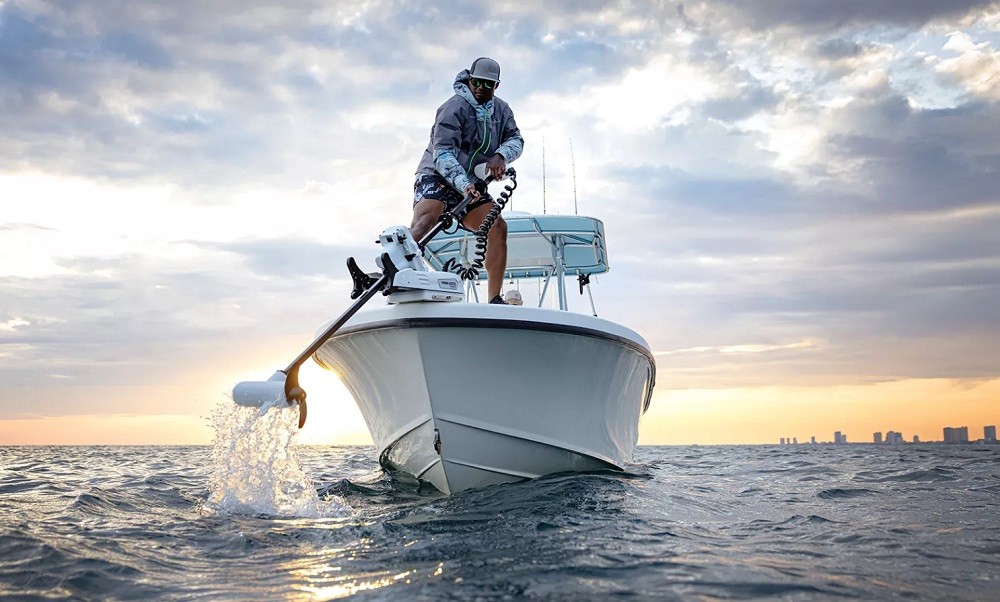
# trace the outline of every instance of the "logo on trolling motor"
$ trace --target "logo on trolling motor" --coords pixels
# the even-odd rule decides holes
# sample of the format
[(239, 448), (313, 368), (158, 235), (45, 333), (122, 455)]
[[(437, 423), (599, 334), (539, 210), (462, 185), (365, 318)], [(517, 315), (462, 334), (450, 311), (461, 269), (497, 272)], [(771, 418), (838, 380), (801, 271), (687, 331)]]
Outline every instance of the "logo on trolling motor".
[(439, 287), (456, 291), (458, 290), (458, 282), (451, 280), (442, 280), (438, 282)]

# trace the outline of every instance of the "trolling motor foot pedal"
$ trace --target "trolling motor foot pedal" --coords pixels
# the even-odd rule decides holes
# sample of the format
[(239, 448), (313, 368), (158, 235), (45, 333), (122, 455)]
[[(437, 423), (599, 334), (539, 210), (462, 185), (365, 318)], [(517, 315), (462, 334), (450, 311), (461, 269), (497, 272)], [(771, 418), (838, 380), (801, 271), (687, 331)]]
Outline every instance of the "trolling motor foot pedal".
[(398, 290), (395, 284), (395, 278), (399, 271), (388, 252), (384, 252), (377, 262), (383, 270), (388, 280), (386, 287), (383, 291), (383, 295), (387, 296), (397, 291)]
[(353, 257), (349, 257), (347, 261), (347, 267), (353, 282), (353, 288), (349, 298), (356, 299), (362, 295), (366, 290), (376, 282), (376, 279), (362, 271)]

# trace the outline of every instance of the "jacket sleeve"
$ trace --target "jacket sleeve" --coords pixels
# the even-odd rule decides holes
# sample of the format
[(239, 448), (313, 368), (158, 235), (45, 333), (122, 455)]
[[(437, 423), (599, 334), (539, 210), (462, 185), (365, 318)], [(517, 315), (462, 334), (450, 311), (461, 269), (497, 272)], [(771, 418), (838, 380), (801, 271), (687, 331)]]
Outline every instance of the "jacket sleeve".
[(506, 107), (504, 124), (502, 130), (502, 142), (496, 152), (502, 156), (508, 165), (522, 155), (524, 143), (514, 117), (512, 110)]
[(433, 157), (435, 169), (440, 174), (458, 191), (463, 192), (470, 182), (464, 170), (458, 161), (458, 154), (461, 142), (461, 121), (457, 111), (447, 103), (438, 110), (433, 133)]

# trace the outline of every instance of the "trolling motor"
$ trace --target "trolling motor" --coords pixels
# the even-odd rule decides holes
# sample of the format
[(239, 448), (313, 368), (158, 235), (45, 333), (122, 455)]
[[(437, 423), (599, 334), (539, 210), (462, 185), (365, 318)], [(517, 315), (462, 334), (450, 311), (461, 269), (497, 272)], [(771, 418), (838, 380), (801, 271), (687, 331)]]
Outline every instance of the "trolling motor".
[[(299, 409), (299, 428), (303, 427), (307, 418), (306, 393), (298, 384), (299, 368), (366, 303), (379, 291), (389, 297), (388, 303), (401, 303), (419, 301), (458, 301), (464, 298), (460, 275), (432, 270), (423, 259), (423, 249), (435, 235), (461, 221), (466, 215), (472, 196), (466, 196), (454, 209), (445, 211), (428, 233), (418, 241), (414, 241), (409, 229), (401, 225), (385, 229), (378, 239), (384, 250), (376, 260), (382, 274), (364, 274), (352, 256), (346, 261), (354, 286), (350, 297), (356, 301), (284, 369), (276, 371), (267, 381), (245, 381), (237, 384), (232, 391), (233, 402), (248, 407), (267, 408), (284, 402), (290, 405), (297, 404)], [(503, 176), (515, 178), (516, 173), (513, 168), (508, 168)], [(503, 199), (504, 204), (512, 189), (509, 185)], [(495, 203), (497, 216), (504, 205)], [(488, 185), (493, 179), (485, 176), (484, 180)], [(495, 221), (495, 215), (488, 225)]]
[(455, 274), (432, 270), (423, 258), (422, 249), (413, 239), (409, 229), (402, 226), (387, 228), (379, 237), (379, 242), (385, 250), (375, 261), (389, 279), (383, 292), (389, 304), (423, 301), (460, 301), (464, 299), (464, 293), (460, 278)]

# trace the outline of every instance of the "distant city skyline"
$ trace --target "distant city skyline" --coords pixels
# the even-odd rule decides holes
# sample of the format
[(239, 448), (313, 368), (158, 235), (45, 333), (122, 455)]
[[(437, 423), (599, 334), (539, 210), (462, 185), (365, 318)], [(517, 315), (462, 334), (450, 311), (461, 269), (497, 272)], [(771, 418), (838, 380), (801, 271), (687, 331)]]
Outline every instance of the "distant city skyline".
[[(970, 440), (968, 427), (942, 427), (942, 440), (921, 440), (919, 435), (914, 434), (911, 439), (911, 444), (928, 443), (973, 443), (977, 442), (992, 443), (997, 443), (996, 430), (996, 425), (983, 425), (983, 438)], [(878, 445), (901, 445), (907, 443), (904, 433), (890, 430), (886, 432), (884, 437), (881, 431), (873, 431), (871, 443)], [(818, 443), (841, 445), (849, 443), (848, 434), (842, 431), (834, 431), (832, 441), (822, 441)], [(781, 437), (778, 445), (798, 445), (798, 437)], [(817, 441), (815, 436), (810, 436), (810, 445), (816, 445)]]

